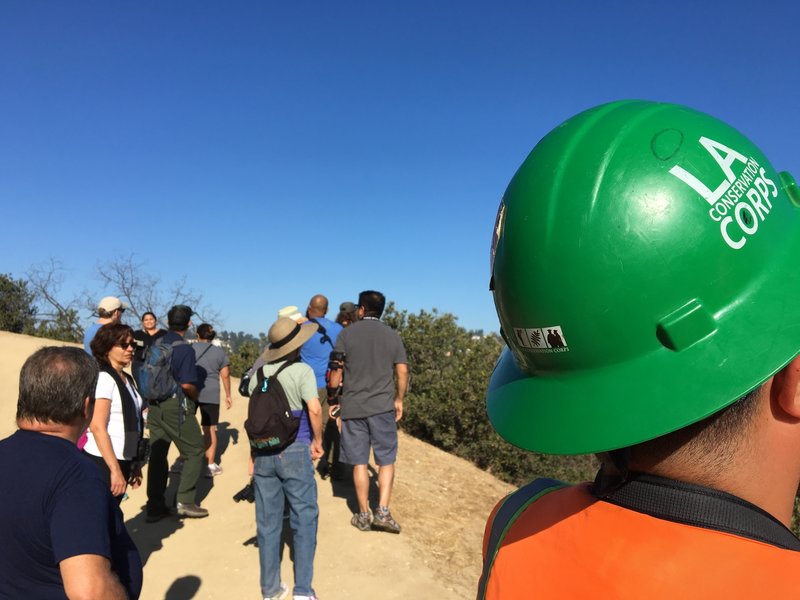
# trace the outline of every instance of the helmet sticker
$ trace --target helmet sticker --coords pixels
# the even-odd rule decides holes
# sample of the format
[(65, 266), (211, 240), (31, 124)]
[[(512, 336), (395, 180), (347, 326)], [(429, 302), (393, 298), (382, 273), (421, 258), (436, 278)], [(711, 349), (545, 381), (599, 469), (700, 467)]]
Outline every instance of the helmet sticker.
[[(740, 249), (746, 244), (748, 237), (754, 235), (759, 227), (759, 223), (765, 221), (772, 208), (771, 198), (777, 197), (777, 187), (764, 168), (752, 157), (748, 157), (721, 143), (706, 137), (700, 137), (698, 141), (715, 161), (722, 171), (722, 179), (713, 191), (695, 176), (679, 165), (673, 166), (669, 172), (696, 191), (710, 206), (709, 217), (719, 224), (721, 237), (729, 247), (736, 250)], [(734, 166), (739, 171), (738, 175), (734, 170)]]
[(514, 328), (514, 334), (520, 346), (538, 353), (553, 353), (568, 352), (569, 349), (562, 330), (561, 326), (551, 326), (542, 328)]
[(501, 199), (500, 205), (499, 205), (494, 226), (490, 254), (490, 272), (493, 276), (494, 268), (494, 262), (497, 245), (501, 236), (505, 218), (505, 206), (504, 199)]

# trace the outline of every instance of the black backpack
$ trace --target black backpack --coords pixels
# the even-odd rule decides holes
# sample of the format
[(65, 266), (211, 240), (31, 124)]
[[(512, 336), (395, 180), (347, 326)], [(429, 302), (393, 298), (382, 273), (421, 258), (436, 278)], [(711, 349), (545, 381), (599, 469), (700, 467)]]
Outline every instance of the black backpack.
[(257, 384), (250, 397), (248, 408), (248, 417), (245, 423), (245, 428), (252, 450), (257, 451), (282, 449), (292, 443), (296, 438), (300, 423), (300, 418), (293, 416), (286, 393), (278, 379), (278, 374), (284, 369), (294, 363), (288, 361), (266, 380), (262, 368), (257, 371)]

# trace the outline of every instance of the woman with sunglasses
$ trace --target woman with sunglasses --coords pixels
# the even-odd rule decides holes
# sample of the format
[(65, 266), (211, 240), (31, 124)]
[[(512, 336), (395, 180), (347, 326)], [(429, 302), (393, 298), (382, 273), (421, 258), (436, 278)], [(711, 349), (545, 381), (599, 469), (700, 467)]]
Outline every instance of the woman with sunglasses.
[(110, 488), (118, 503), (121, 501), (129, 483), (135, 488), (141, 483), (141, 468), (133, 468), (143, 430), (142, 415), (142, 400), (132, 378), (122, 370), (131, 363), (135, 347), (132, 330), (129, 326), (116, 323), (105, 325), (99, 329), (91, 343), (91, 350), (100, 367), (95, 396), (94, 410), (84, 451), (102, 468)]

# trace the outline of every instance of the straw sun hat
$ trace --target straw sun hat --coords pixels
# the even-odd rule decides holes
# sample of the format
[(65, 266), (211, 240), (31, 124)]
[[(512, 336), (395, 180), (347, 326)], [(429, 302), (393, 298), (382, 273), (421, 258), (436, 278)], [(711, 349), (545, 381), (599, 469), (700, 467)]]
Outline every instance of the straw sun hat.
[(302, 326), (290, 318), (286, 317), (281, 317), (269, 328), (268, 337), (270, 344), (263, 354), (265, 362), (270, 363), (290, 353), (301, 346), (316, 333), (318, 326), (313, 323)]

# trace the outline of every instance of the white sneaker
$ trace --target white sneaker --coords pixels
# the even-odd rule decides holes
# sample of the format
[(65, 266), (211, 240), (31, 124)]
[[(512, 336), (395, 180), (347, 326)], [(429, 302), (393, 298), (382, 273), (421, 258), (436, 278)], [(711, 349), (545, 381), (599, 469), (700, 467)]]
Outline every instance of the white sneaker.
[(206, 477), (213, 477), (222, 473), (223, 469), (218, 464), (214, 463), (210, 463), (207, 468)]
[(319, 600), (319, 598), (315, 595), (294, 595), (292, 600)]
[(272, 596), (268, 597), (264, 597), (264, 600), (283, 600), (287, 598), (289, 594), (289, 590), (287, 584), (281, 581), (280, 586), (278, 593)]

